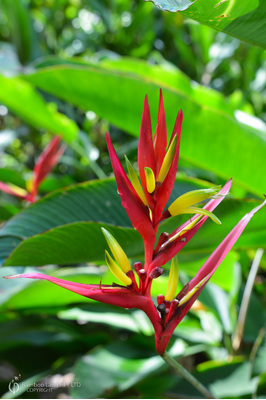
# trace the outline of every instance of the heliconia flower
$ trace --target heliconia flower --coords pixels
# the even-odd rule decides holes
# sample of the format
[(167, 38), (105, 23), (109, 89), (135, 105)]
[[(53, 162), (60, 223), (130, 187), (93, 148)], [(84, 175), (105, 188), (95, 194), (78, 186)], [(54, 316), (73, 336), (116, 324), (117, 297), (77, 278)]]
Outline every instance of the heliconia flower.
[[(163, 354), (174, 330), (190, 309), (213, 274), (236, 241), (253, 215), (266, 204), (266, 200), (243, 217), (235, 227), (221, 243), (199, 270), (195, 277), (183, 287), (181, 291), (176, 295), (179, 273), (177, 254), (190, 240), (208, 218), (219, 224), (220, 220), (212, 213), (229, 192), (232, 182), (231, 178), (222, 188), (201, 189), (189, 192), (176, 199), (168, 208), (164, 210), (174, 185), (178, 162), (181, 126), (182, 122), (182, 112), (178, 113), (173, 132), (168, 146), (162, 93), (160, 93), (158, 118), (154, 138), (152, 132), (149, 107), (147, 97), (145, 99), (139, 140), (138, 161), (140, 179), (127, 158), (126, 159), (129, 178), (126, 174), (119, 160), (109, 136), (107, 132), (107, 144), (113, 169), (122, 203), (134, 227), (142, 237), (144, 244), (145, 260), (143, 265), (140, 261), (134, 264), (134, 272), (126, 254), (119, 243), (107, 229), (101, 228), (112, 255), (106, 250), (105, 255), (106, 264), (117, 282), (110, 285), (89, 285), (71, 282), (39, 273), (20, 274), (7, 277), (9, 279), (20, 278), (43, 279), (86, 297), (105, 303), (126, 308), (138, 308), (146, 313), (154, 328), (157, 353)], [(153, 280), (161, 276), (164, 271), (162, 266), (172, 259), (166, 294), (158, 294), (156, 307), (151, 297), (151, 287)], [(169, 234), (165, 232), (160, 235), (155, 245), (159, 222), (178, 214), (194, 214), (191, 218)], [(198, 208), (197, 203), (210, 199), (203, 208)]]
[(58, 162), (65, 150), (65, 146), (63, 145), (60, 146), (61, 140), (61, 136), (55, 136), (41, 154), (37, 160), (33, 170), (33, 176), (31, 180), (27, 182), (27, 187), (28, 191), (15, 185), (11, 184), (6, 184), (0, 181), (0, 190), (12, 195), (23, 199), (28, 201), (32, 203), (36, 201), (38, 189), (39, 186), (44, 179)]

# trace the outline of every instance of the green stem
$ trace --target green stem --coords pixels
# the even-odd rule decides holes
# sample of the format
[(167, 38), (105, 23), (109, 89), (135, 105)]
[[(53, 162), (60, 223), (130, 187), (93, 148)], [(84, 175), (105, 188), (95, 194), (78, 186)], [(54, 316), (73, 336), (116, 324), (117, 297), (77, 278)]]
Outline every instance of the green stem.
[(211, 399), (215, 399), (215, 397), (210, 393), (208, 389), (201, 384), (194, 376), (183, 367), (173, 358), (167, 353), (166, 352), (162, 354), (161, 355), (161, 356), (168, 365), (174, 369), (174, 370), (177, 374), (185, 379), (207, 398)]

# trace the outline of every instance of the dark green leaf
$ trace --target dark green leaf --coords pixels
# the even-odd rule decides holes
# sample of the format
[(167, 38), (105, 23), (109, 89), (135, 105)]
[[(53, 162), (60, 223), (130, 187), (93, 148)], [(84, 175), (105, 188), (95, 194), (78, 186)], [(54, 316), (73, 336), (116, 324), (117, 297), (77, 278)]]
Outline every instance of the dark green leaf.
[(264, 373), (266, 373), (266, 341), (265, 328), (264, 331), (264, 339), (261, 344), (257, 352), (254, 362), (252, 370), (252, 374), (255, 375), (260, 375)]
[[(238, 359), (236, 358), (230, 362), (218, 361), (210, 361), (199, 365), (195, 374), (195, 376), (203, 385), (207, 387), (216, 398), (240, 398), (247, 395), (251, 396), (251, 394), (255, 392), (258, 382), (257, 378), (250, 379), (250, 365), (242, 359)], [(188, 383), (183, 380), (176, 387), (176, 391), (179, 395), (194, 396), (196, 397), (200, 394)]]
[(117, 240), (129, 257), (141, 257), (143, 252), (143, 245), (140, 235), (133, 229), (118, 228), (101, 223), (85, 222), (80, 222), (54, 228), (46, 232), (23, 241), (6, 261), (3, 265), (10, 266), (20, 266), (25, 265), (34, 266), (41, 266), (50, 264), (65, 265), (81, 263), (98, 260), (102, 260), (104, 256), (104, 251), (107, 245), (100, 227), (105, 227)]
[(164, 10), (173, 11), (183, 11), (184, 15), (206, 25), (236, 37), (244, 41), (266, 48), (265, 30), (266, 12), (266, 6), (263, 1), (255, 0), (239, 0), (231, 1), (209, 0), (196, 0), (188, 9), (182, 10), (180, 8), (179, 2), (174, 0), (152, 0), (153, 3)]

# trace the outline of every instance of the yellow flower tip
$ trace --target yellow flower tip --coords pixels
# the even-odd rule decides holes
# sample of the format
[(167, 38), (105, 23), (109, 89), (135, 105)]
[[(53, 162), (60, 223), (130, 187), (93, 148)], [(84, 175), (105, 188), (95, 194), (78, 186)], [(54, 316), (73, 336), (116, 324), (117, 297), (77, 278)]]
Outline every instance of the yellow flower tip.
[(178, 283), (179, 277), (179, 269), (177, 257), (176, 255), (175, 257), (173, 257), (170, 269), (168, 284), (166, 293), (165, 298), (166, 301), (172, 301), (175, 296), (176, 291)]
[(169, 146), (163, 161), (159, 174), (157, 178), (157, 182), (162, 183), (164, 180), (169, 170), (171, 165), (176, 151), (177, 141), (177, 134), (176, 134), (173, 139), (170, 145)]
[(183, 211), (185, 211), (188, 213), (199, 214), (201, 215), (210, 217), (213, 221), (219, 225), (221, 225), (222, 224), (220, 220), (216, 215), (209, 211), (205, 209), (203, 209), (196, 207), (190, 207), (186, 210)]
[(201, 202), (207, 199), (216, 197), (220, 189), (220, 186), (219, 186), (207, 189), (201, 189), (188, 192), (180, 196), (172, 203), (168, 209), (169, 213), (173, 216), (178, 215), (180, 210), (185, 209)]
[(112, 258), (108, 252), (109, 251), (105, 250), (105, 257), (106, 263), (110, 270), (113, 274), (120, 282), (126, 286), (128, 286), (132, 284), (132, 280), (120, 269), (116, 263)]
[(33, 181), (34, 180), (30, 179), (26, 182), (26, 188), (29, 193), (31, 193), (33, 185)]
[(144, 169), (146, 180), (146, 184), (147, 190), (151, 195), (154, 192), (155, 188), (155, 177), (152, 169), (148, 167), (145, 167)]
[(209, 274), (204, 278), (191, 290), (181, 299), (178, 305), (179, 307), (189, 301), (194, 294), (199, 290), (209, 277), (211, 275)]
[(126, 162), (129, 178), (136, 192), (146, 207), (147, 203), (147, 200), (145, 196), (144, 192), (137, 175), (132, 165), (126, 156), (125, 155)]
[(131, 266), (127, 256), (126, 255), (122, 248), (113, 236), (103, 227), (101, 228), (109, 247), (113, 255), (119, 266), (120, 266), (124, 273), (126, 273), (131, 270)]
[(17, 195), (22, 196), (26, 196), (28, 194), (26, 190), (15, 185), (11, 183), (8, 185)]
[(222, 224), (218, 217), (216, 215), (209, 211), (205, 209), (196, 207), (186, 207), (188, 208), (180, 209), (179, 208), (178, 213), (172, 215), (190, 214), (199, 214), (203, 216), (207, 216), (211, 218), (213, 221), (214, 222), (220, 225)]

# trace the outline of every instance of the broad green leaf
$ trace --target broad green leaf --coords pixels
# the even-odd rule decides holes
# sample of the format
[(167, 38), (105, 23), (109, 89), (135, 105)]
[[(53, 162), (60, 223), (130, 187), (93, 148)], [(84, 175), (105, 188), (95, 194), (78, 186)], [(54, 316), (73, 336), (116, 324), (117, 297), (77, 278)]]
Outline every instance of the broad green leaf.
[[(101, 64), (93, 66), (56, 66), (41, 69), (24, 78), (43, 90), (53, 94), (86, 110), (92, 110), (102, 117), (108, 119), (111, 123), (128, 132), (138, 137), (144, 98), (147, 93), (151, 109), (151, 114), (154, 128), (157, 118), (159, 88), (163, 90), (169, 136), (178, 110), (182, 107), (184, 114), (184, 118), (181, 143), (181, 157), (198, 166), (207, 169), (224, 178), (234, 177), (236, 183), (255, 194), (261, 196), (262, 184), (265, 178), (262, 166), (264, 162), (266, 149), (265, 133), (240, 123), (230, 114), (207, 105), (203, 105), (190, 96), (188, 90), (174, 88), (158, 78), (142, 76), (141, 74), (124, 71), (119, 69), (119, 62), (117, 62), (116, 69), (106, 68)], [(142, 63), (145, 70), (146, 63)], [(167, 74), (167, 69), (163, 72)]]
[(214, 333), (210, 332), (209, 328), (207, 330), (202, 327), (199, 321), (195, 319), (191, 319), (187, 317), (185, 317), (185, 318), (177, 327), (174, 332), (174, 336), (175, 335), (193, 343), (199, 343), (211, 345), (217, 345), (220, 341)]
[[(241, 396), (249, 396), (256, 391), (256, 389), (258, 382), (258, 378), (250, 379), (250, 365), (242, 359), (235, 357), (230, 362), (218, 361), (210, 361), (198, 365), (195, 376), (203, 385), (207, 387), (216, 398), (244, 398)], [(180, 395), (185, 394), (192, 397), (198, 397), (199, 393), (197, 390), (186, 381), (182, 380), (175, 388), (176, 392)]]
[(21, 242), (16, 249), (4, 263), (5, 266), (40, 266), (52, 264), (62, 265), (71, 264), (84, 263), (89, 261), (102, 260), (104, 256), (104, 250), (108, 248), (100, 227), (105, 227), (117, 240), (129, 257), (141, 257), (143, 252), (143, 244), (140, 236), (135, 230), (128, 228), (120, 228), (93, 222), (79, 222), (57, 227), (39, 235), (34, 236)]
[(189, 77), (183, 72), (171, 64), (165, 66), (148, 64), (150, 63), (145, 63), (141, 60), (127, 57), (124, 57), (118, 60), (107, 59), (102, 61), (100, 65), (105, 68), (110, 69), (114, 71), (118, 70), (122, 72), (132, 73), (132, 71), (140, 77), (147, 78), (162, 84), (169, 88), (172, 88), (180, 93), (184, 93), (192, 100), (205, 107), (207, 106), (211, 108), (229, 115), (234, 117), (235, 107), (230, 98), (225, 98), (222, 93), (219, 92), (191, 81)]
[[(229, 276), (233, 277), (233, 267), (231, 271), (229, 271), (224, 269), (222, 264), (215, 273), (211, 281), (204, 289), (200, 295), (199, 300), (205, 305), (216, 312), (219, 317), (223, 327), (224, 331), (228, 334), (232, 334), (232, 324), (233, 326), (232, 319), (230, 313), (230, 295), (220, 288), (213, 284), (215, 276), (217, 272), (224, 276), (225, 281), (226, 279), (226, 275), (229, 274)], [(226, 257), (224, 261), (227, 261), (228, 258), (235, 258), (235, 254), (231, 251), (227, 257)], [(222, 278), (219, 279), (223, 282)], [(203, 317), (204, 320), (204, 314)]]
[(179, 1), (175, 0), (151, 0), (155, 5), (164, 10), (175, 12), (178, 11), (182, 11), (183, 15), (213, 28), (231, 35), (249, 43), (257, 45), (266, 49), (265, 27), (266, 17), (266, 6), (264, 1), (254, 0), (228, 0), (224, 1), (216, 0), (197, 0), (193, 2), (190, 7), (183, 10), (180, 7)]
[[(78, 387), (73, 387), (71, 393), (74, 398), (93, 398), (98, 397), (102, 398), (106, 392), (113, 394), (127, 390), (147, 377), (167, 367), (160, 356), (156, 356), (144, 358), (142, 350), (124, 343), (119, 342), (115, 342), (106, 348), (98, 348), (82, 357), (75, 366), (75, 380), (82, 384)], [(184, 341), (178, 340), (170, 350), (171, 356), (181, 356), (185, 351)]]
[(146, 315), (142, 311), (138, 310), (126, 310), (115, 307), (112, 309), (108, 306), (98, 303), (100, 304), (95, 304), (81, 308), (77, 307), (66, 310), (60, 311), (58, 315), (60, 319), (71, 320), (80, 320), (92, 323), (92, 322), (97, 323), (108, 325), (120, 329), (143, 333), (146, 335), (153, 335), (153, 329)]
[(69, 142), (73, 140), (78, 135), (78, 127), (75, 122), (71, 120), (64, 115), (54, 110), (53, 105), (47, 105), (39, 93), (27, 82), (17, 77), (8, 78), (0, 74), (0, 85), (1, 89), (0, 94), (0, 102), (6, 105), (11, 111), (15, 113), (25, 121), (37, 128), (44, 128), (56, 134), (61, 134), (64, 139)]
[(2, 264), (4, 261), (10, 254), (18, 245), (21, 241), (21, 238), (19, 238), (15, 236), (1, 236), (0, 239), (0, 263)]

